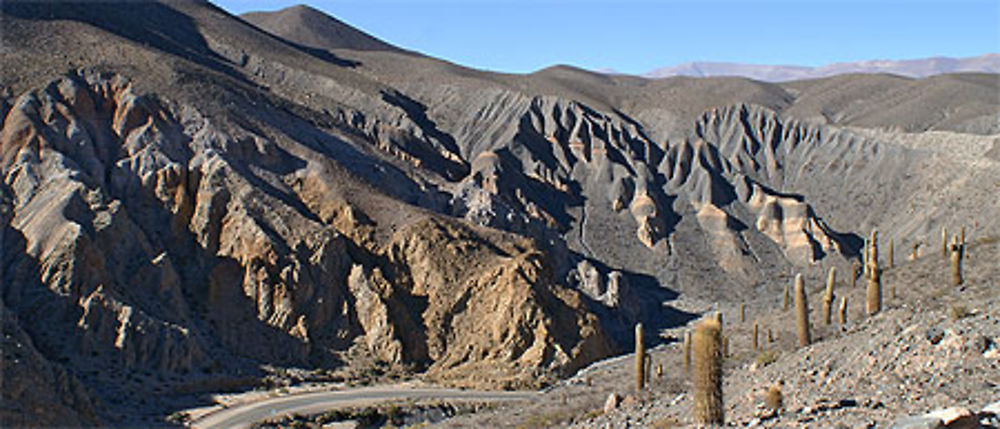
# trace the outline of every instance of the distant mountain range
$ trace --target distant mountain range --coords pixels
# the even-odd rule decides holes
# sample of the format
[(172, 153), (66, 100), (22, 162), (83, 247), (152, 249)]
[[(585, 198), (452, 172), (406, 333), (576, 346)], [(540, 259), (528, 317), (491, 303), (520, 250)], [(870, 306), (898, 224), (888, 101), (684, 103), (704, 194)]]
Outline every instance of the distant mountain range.
[(675, 76), (708, 77), (713, 76), (739, 76), (763, 81), (776, 82), (827, 77), (843, 74), (856, 73), (885, 73), (911, 77), (923, 77), (940, 74), (962, 72), (981, 72), (996, 73), (1000, 72), (1000, 54), (990, 53), (981, 56), (962, 58), (938, 57), (908, 60), (870, 60), (866, 61), (834, 63), (818, 67), (786, 65), (765, 65), (717, 62), (692, 62), (656, 69), (641, 76), (649, 78), (659, 78)]

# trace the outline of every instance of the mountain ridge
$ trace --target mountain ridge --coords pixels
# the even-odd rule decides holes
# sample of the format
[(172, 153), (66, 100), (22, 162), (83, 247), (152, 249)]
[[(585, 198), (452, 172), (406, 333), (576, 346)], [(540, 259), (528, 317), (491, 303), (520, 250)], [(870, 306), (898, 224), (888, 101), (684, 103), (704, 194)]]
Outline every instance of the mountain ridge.
[(902, 60), (869, 60), (832, 63), (820, 66), (776, 65), (704, 61), (689, 62), (660, 68), (641, 74), (641, 76), (654, 79), (675, 76), (707, 77), (714, 76), (738, 76), (771, 82), (781, 82), (832, 77), (837, 75), (866, 73), (871, 74), (883, 73), (915, 78), (920, 78), (942, 74), (966, 72), (979, 72), (996, 73), (1000, 72), (1000, 53), (989, 53), (979, 56), (955, 58), (943, 56)]
[(316, 48), (331, 50), (336, 49), (368, 50), (385, 51), (401, 53), (406, 51), (372, 36), (349, 25), (328, 14), (304, 4), (300, 4), (271, 12), (249, 12), (239, 15), (240, 18), (256, 26), (268, 28), (270, 32), (278, 36), (299, 44)]

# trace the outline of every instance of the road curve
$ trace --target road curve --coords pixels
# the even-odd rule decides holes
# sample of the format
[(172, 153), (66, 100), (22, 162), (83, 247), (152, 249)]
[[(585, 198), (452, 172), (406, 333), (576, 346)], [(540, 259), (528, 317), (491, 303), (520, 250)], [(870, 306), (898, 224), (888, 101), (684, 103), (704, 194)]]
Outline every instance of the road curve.
[(380, 386), (334, 391), (312, 392), (265, 399), (215, 411), (189, 423), (191, 427), (198, 429), (216, 429), (247, 428), (253, 423), (269, 417), (297, 413), (304, 414), (319, 413), (330, 409), (366, 405), (392, 400), (420, 399), (425, 400), (504, 401), (528, 400), (536, 396), (537, 392), (497, 392), (436, 388), (410, 388), (398, 386)]

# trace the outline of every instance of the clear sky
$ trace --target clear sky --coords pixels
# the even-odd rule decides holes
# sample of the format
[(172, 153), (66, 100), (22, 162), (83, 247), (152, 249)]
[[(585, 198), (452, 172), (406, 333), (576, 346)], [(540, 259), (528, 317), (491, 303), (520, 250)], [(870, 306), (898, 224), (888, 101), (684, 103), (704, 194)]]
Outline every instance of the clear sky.
[(720, 61), (762, 64), (788, 64), (816, 66), (834, 62), (880, 59), (905, 59), (938, 56), (965, 57), (1000, 51), (1000, 0), (910, 1), (893, 0), (791, 1), (563, 0), (213, 0), (216, 4), (232, 13), (279, 9), (304, 2), (389, 43), (475, 68), (509, 72), (529, 72), (555, 64), (569, 64), (590, 69), (609, 68), (628, 73), (644, 73), (660, 67), (691, 61)]

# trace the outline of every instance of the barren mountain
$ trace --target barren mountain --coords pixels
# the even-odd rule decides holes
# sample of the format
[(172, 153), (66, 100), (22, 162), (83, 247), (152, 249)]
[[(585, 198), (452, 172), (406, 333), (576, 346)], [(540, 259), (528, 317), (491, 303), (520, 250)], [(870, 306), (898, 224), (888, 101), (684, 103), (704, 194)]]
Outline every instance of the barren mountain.
[[(527, 75), (497, 75), (398, 50), (305, 6), (238, 19), (204, 1), (189, 0), (111, 4), (3, 2), (0, 156), (3, 203), (2, 291), (5, 340), (26, 353), (3, 359), (5, 424), (160, 424), (164, 415), (204, 400), (201, 393), (249, 388), (298, 368), (316, 379), (356, 381), (391, 374), (423, 377), (431, 382), (486, 388), (530, 388), (546, 385), (631, 346), (632, 324), (642, 320), (652, 335), (696, 316), (673, 305), (680, 299), (690, 311), (703, 311), (707, 302), (734, 302), (779, 289), (791, 271), (817, 273), (833, 265), (845, 268), (857, 257), (863, 233), (875, 227), (902, 247), (936, 238), (942, 225), (968, 225), (973, 232), (1000, 230), (996, 214), (998, 75), (962, 74), (920, 79), (847, 76), (779, 85), (739, 78), (675, 78), (651, 80), (556, 67)], [(36, 373), (54, 382), (32, 387), (23, 377)]]
[(845, 74), (858, 74), (862, 73), (887, 74), (918, 78), (942, 74), (965, 72), (986, 73), (1000, 73), (1000, 54), (992, 53), (980, 56), (963, 58), (935, 57), (922, 59), (902, 60), (875, 60), (835, 63), (817, 67), (786, 65), (764, 65), (718, 62), (693, 62), (655, 69), (642, 76), (650, 78), (661, 78), (675, 76), (706, 77), (719, 76), (738, 76), (770, 82), (778, 82), (829, 77)]
[(326, 50), (339, 49), (388, 51), (402, 53), (402, 50), (356, 29), (322, 12), (305, 5), (299, 5), (272, 12), (255, 12), (243, 14), (241, 18), (254, 25), (263, 28), (267, 28), (269, 32), (286, 40), (306, 46)]

